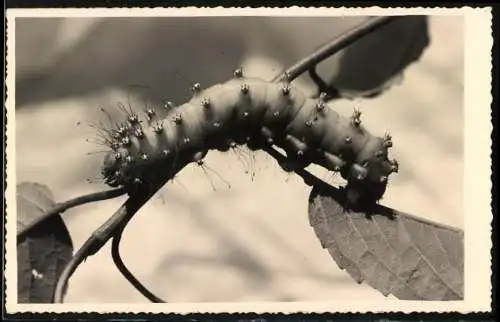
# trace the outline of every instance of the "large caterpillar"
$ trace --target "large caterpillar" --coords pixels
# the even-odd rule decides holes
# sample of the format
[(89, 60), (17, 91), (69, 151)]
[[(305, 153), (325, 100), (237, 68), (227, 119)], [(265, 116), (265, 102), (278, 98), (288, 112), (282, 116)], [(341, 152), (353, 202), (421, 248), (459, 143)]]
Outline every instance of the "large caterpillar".
[(260, 79), (244, 77), (242, 69), (237, 69), (232, 80), (202, 90), (199, 83), (191, 87), (194, 94), (190, 101), (177, 107), (167, 103), (163, 108), (146, 108), (144, 121), (131, 109), (126, 111), (126, 120), (105, 130), (106, 144), (112, 149), (105, 157), (101, 172), (106, 183), (113, 187), (122, 186), (131, 190), (163, 171), (171, 171), (172, 176), (190, 162), (202, 163), (207, 152), (212, 149), (226, 151), (235, 146), (245, 144), (253, 150), (276, 145), (284, 150), (289, 161), (287, 169), (292, 171), (294, 167), (306, 167), (312, 163), (340, 173), (347, 181), (346, 189), (356, 200), (377, 201), (384, 195), (389, 175), (398, 170), (398, 162), (388, 159), (388, 150), (392, 145), (391, 137), (387, 134), (383, 137), (376, 137), (370, 134), (361, 123), (361, 113), (357, 109), (349, 119), (326, 106), (323, 94), (317, 99), (308, 98), (298, 89), (288, 82), (272, 83)]

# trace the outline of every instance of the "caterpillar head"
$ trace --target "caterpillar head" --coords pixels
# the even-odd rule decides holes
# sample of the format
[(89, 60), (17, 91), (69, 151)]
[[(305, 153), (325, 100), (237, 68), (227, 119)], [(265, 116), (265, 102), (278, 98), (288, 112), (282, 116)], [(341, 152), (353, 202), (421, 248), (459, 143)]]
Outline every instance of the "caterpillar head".
[(388, 149), (393, 145), (390, 137), (388, 134), (382, 138), (373, 137), (364, 143), (363, 149), (359, 153), (357, 157), (357, 163), (350, 165), (343, 169), (342, 175), (348, 182), (345, 189), (348, 204), (367, 205), (371, 205), (379, 201), (384, 194), (391, 174), (398, 171), (398, 164), (396, 160), (390, 160), (388, 156)]

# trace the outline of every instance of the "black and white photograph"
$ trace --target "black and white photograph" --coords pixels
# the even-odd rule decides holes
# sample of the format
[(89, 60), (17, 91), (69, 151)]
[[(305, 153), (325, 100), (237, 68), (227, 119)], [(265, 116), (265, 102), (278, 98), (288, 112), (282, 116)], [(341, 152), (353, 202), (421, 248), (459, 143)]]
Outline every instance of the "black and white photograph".
[(8, 312), (430, 312), (477, 312), (490, 310), (491, 286), (491, 44), (491, 11), (486, 8), (253, 8), (191, 8), (138, 9), (15, 9), (7, 10), (6, 199), (6, 306)]

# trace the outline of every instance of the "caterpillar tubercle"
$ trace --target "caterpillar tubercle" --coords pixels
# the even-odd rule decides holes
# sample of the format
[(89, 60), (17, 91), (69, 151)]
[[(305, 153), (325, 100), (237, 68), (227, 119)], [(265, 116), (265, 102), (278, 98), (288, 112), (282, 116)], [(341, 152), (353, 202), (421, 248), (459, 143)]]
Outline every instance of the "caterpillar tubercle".
[(361, 112), (356, 109), (349, 119), (326, 107), (323, 94), (317, 99), (308, 98), (298, 89), (288, 82), (274, 83), (255, 78), (244, 77), (242, 69), (237, 69), (232, 79), (223, 84), (218, 84), (203, 90), (198, 82), (192, 88), (193, 96), (190, 101), (174, 108), (170, 102), (160, 109), (147, 108), (145, 115), (146, 123), (134, 112), (123, 107), (127, 117), (124, 123), (108, 130), (107, 142), (112, 150), (105, 158), (101, 171), (106, 183), (112, 187), (121, 186), (130, 187), (146, 181), (157, 172), (180, 169), (191, 162), (200, 162), (211, 149), (226, 151), (235, 146), (245, 144), (253, 151), (273, 144), (283, 149), (294, 167), (305, 167), (312, 163), (341, 174), (348, 181), (346, 189), (354, 191), (354, 197), (372, 201), (380, 200), (385, 191), (389, 175), (398, 170), (398, 162), (388, 158), (388, 150), (392, 145), (392, 138), (387, 134), (382, 138), (371, 135), (362, 125)]

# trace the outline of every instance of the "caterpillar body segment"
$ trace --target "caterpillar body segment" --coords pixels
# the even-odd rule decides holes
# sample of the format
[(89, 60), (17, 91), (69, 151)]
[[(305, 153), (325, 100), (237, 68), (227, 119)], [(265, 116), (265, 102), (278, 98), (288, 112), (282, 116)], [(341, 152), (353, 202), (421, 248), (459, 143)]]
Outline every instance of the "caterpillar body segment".
[(388, 150), (392, 145), (391, 137), (387, 135), (382, 138), (371, 135), (363, 126), (360, 113), (356, 110), (351, 117), (344, 117), (326, 106), (321, 95), (319, 99), (308, 98), (299, 89), (288, 83), (272, 83), (260, 79), (244, 77), (241, 70), (236, 70), (234, 78), (225, 83), (202, 89), (199, 84), (193, 87), (193, 97), (187, 103), (159, 111), (145, 110), (145, 121), (138, 120), (130, 113), (125, 127), (110, 130), (116, 134), (109, 138), (113, 150), (106, 157), (101, 171), (109, 186), (133, 186), (137, 178), (141, 182), (147, 181), (147, 177), (159, 172), (180, 169), (189, 162), (199, 162), (210, 149), (225, 151), (236, 144), (245, 144), (253, 151), (272, 144), (282, 148), (293, 165), (303, 167), (313, 163), (341, 173), (348, 182), (347, 189), (355, 189), (353, 196), (360, 196), (375, 201), (381, 198), (385, 190), (389, 175), (397, 170), (397, 162), (388, 160)]

